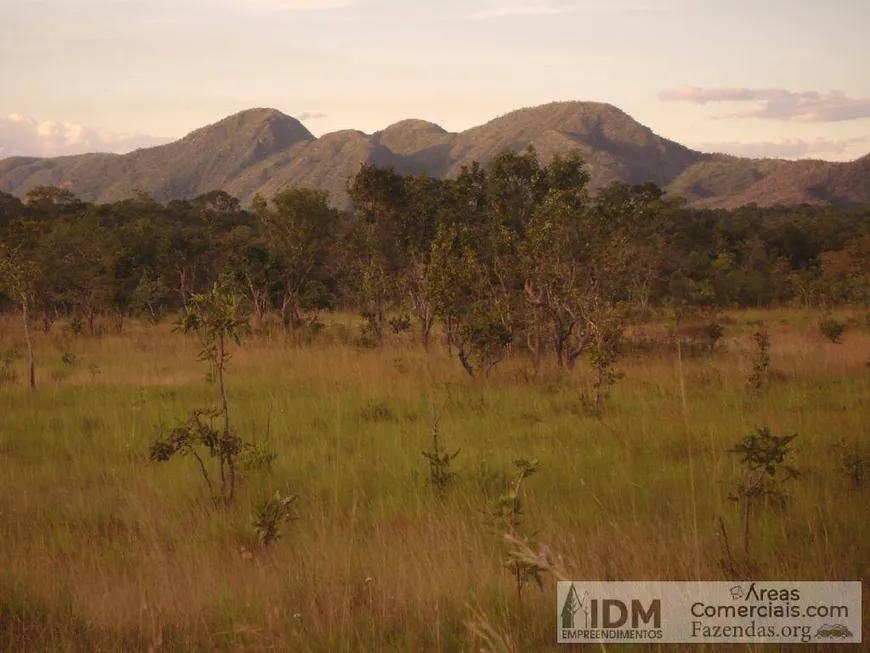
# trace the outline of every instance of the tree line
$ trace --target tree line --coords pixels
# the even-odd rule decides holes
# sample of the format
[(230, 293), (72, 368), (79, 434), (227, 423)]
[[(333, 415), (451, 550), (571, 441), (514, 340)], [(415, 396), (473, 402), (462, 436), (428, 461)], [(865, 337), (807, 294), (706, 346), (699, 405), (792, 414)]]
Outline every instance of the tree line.
[(111, 317), (118, 332), (130, 316), (155, 321), (188, 305), (191, 297), (216, 283), (238, 295), (252, 314), (261, 319), (277, 315), (287, 329), (317, 328), (323, 310), (357, 310), (365, 322), (360, 338), (375, 346), (389, 333), (412, 329), (428, 345), (436, 325), (469, 374), (484, 373), (500, 360), (509, 346), (527, 346), (537, 361), (548, 352), (562, 365), (570, 365), (590, 342), (616, 339), (627, 322), (664, 307), (678, 311), (793, 304), (817, 308), (846, 303), (870, 306), (870, 207), (744, 207), (733, 211), (692, 209), (654, 184), (615, 183), (592, 192), (584, 162), (578, 153), (555, 157), (545, 165), (531, 147), (523, 152), (504, 151), (485, 168), (475, 163), (450, 180), (398, 173), (392, 168), (365, 164), (347, 184), (353, 211), (333, 209), (327, 192), (306, 188), (287, 189), (268, 199), (256, 196), (249, 208), (221, 190), (187, 200), (155, 201), (145, 192), (115, 203), (87, 204), (64, 188), (39, 186), (22, 200), (0, 192), (0, 310), (21, 312), (26, 324), (48, 331), (57, 318), (69, 318), (78, 330), (94, 333), (96, 317)]

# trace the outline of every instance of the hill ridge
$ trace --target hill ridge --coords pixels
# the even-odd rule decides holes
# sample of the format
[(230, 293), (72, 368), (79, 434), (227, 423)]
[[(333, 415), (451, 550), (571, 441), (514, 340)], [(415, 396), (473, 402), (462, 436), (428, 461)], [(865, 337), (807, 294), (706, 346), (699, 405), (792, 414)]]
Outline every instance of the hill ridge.
[(460, 132), (451, 132), (432, 122), (416, 118), (403, 119), (371, 134), (355, 129), (344, 129), (316, 137), (297, 119), (269, 106), (243, 110), (199, 128), (168, 144), (140, 149), (125, 155), (87, 154), (54, 158), (16, 157), (0, 160), (0, 190), (21, 196), (37, 185), (64, 185), (86, 201), (109, 202), (132, 196), (135, 190), (149, 192), (159, 201), (191, 197), (216, 189), (226, 190), (246, 203), (257, 193), (268, 196), (286, 187), (304, 185), (328, 190), (337, 206), (348, 207), (345, 183), (364, 162), (391, 166), (404, 173), (425, 173), (440, 177), (454, 176), (474, 160), (484, 165), (505, 149), (522, 150), (532, 144), (543, 160), (578, 149), (589, 166), (593, 191), (616, 180), (631, 183), (655, 182), (698, 206), (731, 208), (749, 203), (843, 203), (870, 202), (870, 154), (845, 164), (814, 160), (748, 159), (720, 153), (703, 153), (661, 136), (612, 103), (565, 100), (517, 109)]

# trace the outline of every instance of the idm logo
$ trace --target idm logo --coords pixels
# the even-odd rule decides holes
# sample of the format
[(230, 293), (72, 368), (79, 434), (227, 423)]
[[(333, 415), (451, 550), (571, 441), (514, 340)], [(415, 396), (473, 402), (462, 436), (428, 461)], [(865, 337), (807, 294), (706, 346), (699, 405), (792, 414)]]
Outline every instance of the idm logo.
[(634, 598), (628, 602), (618, 599), (602, 599), (590, 598), (589, 593), (579, 594), (575, 585), (571, 584), (567, 596), (560, 613), (560, 623), (562, 629), (609, 629), (626, 628), (637, 629), (644, 625), (657, 629), (661, 629), (661, 603), (659, 599), (650, 600), (648, 604)]

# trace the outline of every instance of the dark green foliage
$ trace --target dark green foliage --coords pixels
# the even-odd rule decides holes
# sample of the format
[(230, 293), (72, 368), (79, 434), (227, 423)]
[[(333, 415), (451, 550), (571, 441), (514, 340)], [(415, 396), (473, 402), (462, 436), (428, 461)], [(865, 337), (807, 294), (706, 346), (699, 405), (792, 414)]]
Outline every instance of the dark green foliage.
[(68, 327), (73, 336), (80, 336), (84, 331), (84, 320), (80, 314), (74, 314), (69, 321)]
[(751, 513), (754, 503), (763, 500), (766, 504), (781, 508), (787, 499), (781, 488), (783, 483), (798, 476), (798, 471), (785, 462), (791, 451), (790, 444), (798, 435), (776, 436), (772, 435), (768, 427), (762, 427), (744, 437), (740, 443), (727, 451), (739, 456), (744, 469), (743, 479), (735, 484), (734, 490), (729, 497), (734, 501), (743, 503), (743, 544), (744, 554), (748, 559)]
[(757, 349), (756, 353), (753, 359), (752, 373), (749, 378), (749, 384), (752, 389), (756, 391), (762, 390), (768, 384), (771, 361), (770, 353), (771, 344), (769, 331), (766, 329), (762, 329), (753, 334), (753, 339), (756, 345)]
[(821, 334), (825, 336), (829, 341), (835, 344), (841, 343), (841, 337), (845, 330), (845, 325), (837, 320), (830, 316), (825, 316), (820, 319), (818, 323), (818, 327)]
[(431, 432), (433, 444), (431, 451), (423, 451), (422, 455), (429, 461), (430, 485), (441, 495), (452, 483), (456, 475), (451, 469), (452, 462), (459, 454), (462, 449), (457, 449), (453, 454), (441, 450), (438, 434), (438, 426), (440, 419), (433, 407), (431, 419)]
[[(216, 409), (201, 409), (192, 412), (187, 421), (178, 425), (152, 444), (149, 453), (150, 459), (155, 462), (165, 462), (176, 456), (191, 456), (196, 460), (213, 500), (217, 503), (219, 498), (228, 504), (232, 502), (234, 488), (227, 484), (227, 476), (231, 473), (231, 462), (242, 451), (242, 440), (231, 433), (214, 428), (213, 421), (221, 417), (221, 411)], [(220, 484), (217, 491), (205, 460), (218, 460)]]
[[(653, 184), (615, 183), (592, 190), (586, 165), (576, 152), (544, 162), (532, 150), (499, 153), (486, 169), (474, 163), (449, 180), (403, 174), (379, 165), (364, 165), (348, 184), (356, 213), (337, 212), (324, 191), (302, 188), (283, 190), (269, 200), (255, 197), (249, 211), (226, 192), (216, 191), (191, 199), (158, 203), (145, 194), (110, 204), (93, 205), (77, 200), (68, 190), (49, 187), (34, 188), (26, 203), (2, 195), (3, 216), (0, 220), (0, 310), (16, 310), (49, 329), (55, 319), (65, 320), (73, 334), (99, 334), (108, 318), (119, 333), (130, 316), (155, 322), (188, 306), (193, 296), (207, 292), (216, 283), (232, 287), (239, 303), (260, 322), (276, 314), (286, 328), (318, 330), (320, 312), (340, 308), (364, 315), (364, 344), (379, 346), (390, 331), (407, 331), (406, 316), (419, 324), (420, 341), (428, 345), (431, 334), (442, 333), (469, 375), (484, 375), (509, 353), (528, 351), (536, 367), (550, 354), (558, 365), (569, 368), (585, 354), (596, 313), (624, 306), (625, 317), (635, 321), (666, 307), (680, 313), (699, 308), (783, 305), (797, 301), (808, 307), (870, 304), (870, 214), (866, 207), (744, 207), (733, 210), (691, 210)], [(715, 329), (707, 334), (712, 348), (718, 338)]]
[(593, 326), (594, 332), (590, 334), (591, 344), (588, 349), (588, 357), (594, 373), (591, 396), (584, 394), (581, 398), (581, 402), (587, 413), (599, 419), (603, 417), (607, 400), (609, 399), (611, 387), (625, 375), (612, 369), (619, 356), (624, 327), (620, 316), (615, 313), (603, 317)]
[(389, 319), (388, 323), (392, 332), (396, 335), (409, 331), (411, 327), (411, 320), (409, 314), (403, 314), (403, 315)]
[(867, 446), (856, 443), (851, 447), (846, 446), (844, 442), (835, 447), (839, 450), (840, 464), (839, 471), (849, 480), (855, 489), (862, 489), (870, 486), (870, 450)]
[(703, 330), (705, 335), (708, 340), (710, 351), (714, 351), (718, 343), (724, 336), (724, 328), (717, 322), (711, 322), (706, 325)]

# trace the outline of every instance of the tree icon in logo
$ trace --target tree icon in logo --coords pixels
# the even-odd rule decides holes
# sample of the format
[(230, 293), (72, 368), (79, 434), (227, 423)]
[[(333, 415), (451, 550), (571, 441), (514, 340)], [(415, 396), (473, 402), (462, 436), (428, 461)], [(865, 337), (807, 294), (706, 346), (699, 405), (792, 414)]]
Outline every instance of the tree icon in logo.
[(569, 589), (568, 594), (561, 610), (561, 627), (565, 629), (575, 629), (575, 617), (578, 612), (583, 611), (585, 615), (585, 627), (588, 628), (590, 600), (588, 592), (586, 592), (581, 600), (577, 593), (575, 585), (572, 583)]

